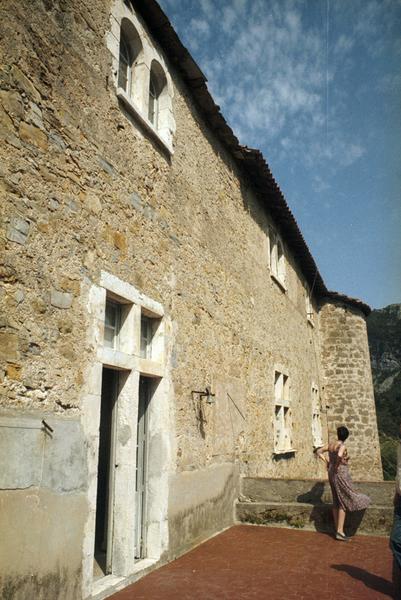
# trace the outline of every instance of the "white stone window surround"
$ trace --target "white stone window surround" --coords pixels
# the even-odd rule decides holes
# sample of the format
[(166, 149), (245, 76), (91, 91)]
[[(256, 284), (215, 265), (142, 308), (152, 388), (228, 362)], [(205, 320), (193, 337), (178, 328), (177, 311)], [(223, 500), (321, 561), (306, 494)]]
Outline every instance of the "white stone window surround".
[(272, 227), (269, 230), (268, 241), (269, 263), (270, 275), (273, 280), (283, 292), (287, 292), (286, 279), (286, 268), (284, 246), (280, 235)]
[[(117, 96), (127, 111), (155, 141), (168, 151), (169, 155), (173, 155), (173, 138), (176, 126), (172, 108), (173, 92), (172, 80), (163, 57), (157, 50), (152, 40), (142, 23), (133, 10), (126, 5), (123, 0), (115, 0), (112, 6), (110, 19), (111, 27), (106, 39), (108, 48), (112, 55), (112, 74)], [(128, 20), (139, 36), (142, 48), (135, 61), (135, 65), (132, 71), (132, 93), (130, 94), (118, 85), (119, 56), (121, 27), (124, 20)], [(149, 101), (150, 75), (156, 68), (156, 76), (159, 81), (163, 79), (164, 87), (158, 90), (157, 106), (158, 122), (156, 127), (149, 121)]]
[[(83, 547), (83, 599), (105, 588), (117, 579), (123, 580), (156, 562), (168, 547), (168, 473), (170, 457), (169, 383), (165, 373), (165, 358), (164, 311), (162, 306), (143, 294), (133, 286), (106, 272), (101, 272), (99, 285), (90, 287), (88, 307), (91, 322), (88, 341), (96, 348), (96, 359), (86, 374), (82, 399), (82, 425), (88, 448), (88, 502), (89, 512), (85, 527)], [(93, 573), (99, 433), (102, 374), (104, 365), (122, 371), (122, 382), (118, 396), (116, 463), (120, 464), (116, 471), (112, 565), (112, 574), (93, 582)], [(149, 430), (153, 436), (151, 445), (154, 458), (149, 457), (148, 485), (150, 490), (145, 516), (146, 540), (146, 557), (142, 560), (134, 560), (135, 504), (136, 430), (140, 374), (154, 378), (155, 384), (149, 408)], [(120, 303), (127, 314), (121, 323), (118, 350), (104, 346), (104, 317), (107, 296)], [(152, 340), (152, 360), (140, 358), (140, 321), (142, 312), (157, 322)]]
[(308, 323), (313, 327), (315, 326), (315, 321), (314, 323), (315, 316), (315, 312), (313, 307), (312, 296), (308, 285), (305, 282), (305, 307), (307, 319)]
[(291, 395), (290, 378), (286, 369), (281, 365), (276, 365), (273, 372), (274, 407), (273, 422), (273, 434), (274, 444), (273, 455), (295, 453), (296, 451), (292, 446), (292, 423), (291, 400)]
[(318, 386), (314, 383), (312, 383), (311, 388), (312, 412), (312, 430), (313, 448), (315, 449), (321, 447), (323, 443), (320, 401), (319, 390)]

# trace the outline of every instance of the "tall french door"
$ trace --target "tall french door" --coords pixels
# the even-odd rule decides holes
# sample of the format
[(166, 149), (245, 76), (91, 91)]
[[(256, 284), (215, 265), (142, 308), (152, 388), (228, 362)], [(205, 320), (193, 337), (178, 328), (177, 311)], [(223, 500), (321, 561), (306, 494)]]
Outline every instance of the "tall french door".
[(97, 490), (95, 544), (95, 563), (94, 567), (95, 577), (101, 577), (112, 572), (112, 549), (114, 505), (115, 458), (118, 390), (119, 384), (119, 372), (113, 369), (103, 368), (102, 379), (101, 405), (99, 437), (98, 477)]
[(135, 547), (135, 558), (143, 558), (145, 555), (145, 546), (146, 542), (145, 537), (146, 505), (147, 471), (148, 443), (148, 408), (150, 400), (151, 390), (151, 379), (141, 376), (139, 382), (138, 420), (137, 425), (136, 473), (135, 492), (136, 490), (136, 524)]

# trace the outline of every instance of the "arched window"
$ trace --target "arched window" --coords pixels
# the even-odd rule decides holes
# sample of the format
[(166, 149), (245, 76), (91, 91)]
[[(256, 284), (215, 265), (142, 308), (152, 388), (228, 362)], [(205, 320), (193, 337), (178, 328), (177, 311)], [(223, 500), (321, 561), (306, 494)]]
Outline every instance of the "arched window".
[(151, 72), (150, 76), (149, 89), (149, 95), (148, 116), (149, 120), (154, 126), (157, 130), (158, 120), (158, 101), (157, 88), (154, 74)]
[(131, 53), (128, 41), (125, 35), (122, 30), (120, 39), (119, 58), (118, 86), (119, 87), (123, 88), (126, 93), (130, 94), (131, 90), (132, 64), (133, 60), (132, 61)]
[(284, 252), (283, 245), (277, 233), (272, 231), (270, 239), (270, 266), (271, 274), (283, 285), (285, 285), (286, 272), (285, 261), (285, 257)]
[(285, 280), (285, 261), (283, 248), (282, 244), (280, 240), (277, 240), (277, 273), (279, 278), (283, 283)]
[(133, 94), (133, 89), (135, 85), (135, 66), (142, 49), (142, 44), (139, 36), (135, 28), (129, 20), (124, 18), (121, 22), (120, 34), (119, 53), (118, 82), (118, 87), (123, 89), (130, 98)]
[(152, 60), (151, 66), (149, 84), (148, 107), (148, 119), (156, 130), (159, 130), (161, 125), (162, 125), (160, 117), (161, 111), (160, 103), (162, 99), (167, 93), (167, 79), (162, 67), (156, 60)]

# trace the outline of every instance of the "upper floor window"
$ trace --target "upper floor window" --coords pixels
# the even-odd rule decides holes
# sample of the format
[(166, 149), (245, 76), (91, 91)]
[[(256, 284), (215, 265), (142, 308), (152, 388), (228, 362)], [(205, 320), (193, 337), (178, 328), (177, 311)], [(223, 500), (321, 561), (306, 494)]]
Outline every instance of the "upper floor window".
[(275, 405), (274, 424), (274, 453), (278, 454), (292, 452), (292, 421), (290, 405), (290, 400), (289, 379), (287, 375), (275, 370), (274, 389), (274, 401)]
[(108, 47), (112, 55), (113, 76), (117, 89), (117, 95), (128, 114), (133, 118), (132, 123), (138, 126), (155, 139), (172, 154), (172, 142), (175, 131), (175, 122), (172, 108), (173, 86), (165, 62), (161, 53), (152, 42), (152, 38), (146, 30), (144, 25), (136, 15), (133, 5), (122, 0), (114, 0), (112, 8), (112, 26), (107, 35)]
[(104, 335), (104, 345), (110, 348), (117, 349), (118, 347), (119, 332), (121, 323), (121, 305), (108, 299), (107, 298), (105, 310)]
[(123, 89), (129, 97), (133, 96), (135, 81), (133, 80), (137, 79), (135, 66), (139, 56), (142, 51), (142, 44), (138, 35), (131, 22), (127, 19), (122, 19), (120, 31), (119, 56), (118, 71), (118, 87)]
[(158, 100), (156, 89), (156, 83), (155, 78), (153, 73), (151, 72), (150, 76), (149, 91), (149, 96), (148, 117), (150, 122), (157, 128), (157, 119), (158, 107), (157, 98)]
[(162, 67), (156, 60), (153, 60), (151, 66), (149, 85), (148, 119), (156, 130), (162, 129), (165, 124), (166, 111), (165, 110), (168, 100), (167, 79)]
[(120, 41), (119, 63), (118, 82), (118, 86), (122, 88), (130, 95), (131, 87), (131, 78), (132, 62), (131, 53), (128, 42), (125, 36), (122, 31)]
[(309, 322), (313, 325), (314, 325), (314, 311), (311, 297), (310, 293), (308, 289), (306, 289), (306, 298), (305, 296), (306, 308), (307, 318)]
[(153, 329), (153, 319), (143, 315), (141, 317), (140, 344), (140, 357), (149, 359), (152, 358), (152, 341), (154, 332)]
[(270, 267), (272, 276), (284, 287), (285, 285), (285, 258), (284, 254), (283, 245), (280, 238), (276, 232), (272, 232), (270, 238)]
[(312, 433), (313, 443), (314, 449), (323, 446), (322, 432), (322, 428), (320, 406), (319, 391), (316, 385), (313, 384), (311, 389), (312, 397)]

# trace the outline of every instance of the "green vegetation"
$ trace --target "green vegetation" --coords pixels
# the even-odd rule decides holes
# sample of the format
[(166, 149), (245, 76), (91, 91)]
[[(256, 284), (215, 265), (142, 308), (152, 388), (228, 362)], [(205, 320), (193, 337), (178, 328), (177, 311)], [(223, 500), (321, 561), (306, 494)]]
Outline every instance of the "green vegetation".
[(394, 480), (395, 478), (397, 462), (397, 450), (398, 440), (394, 438), (381, 434), (380, 436), (381, 458), (382, 456), (383, 475), (385, 480)]
[(401, 422), (401, 305), (391, 305), (383, 309), (372, 311), (367, 321), (369, 344), (371, 357), (377, 416), (383, 468), (384, 480), (394, 480), (396, 471), (396, 457), (399, 426)]

